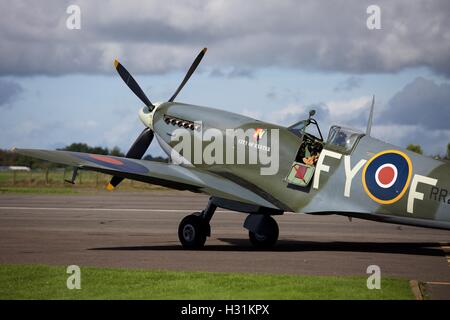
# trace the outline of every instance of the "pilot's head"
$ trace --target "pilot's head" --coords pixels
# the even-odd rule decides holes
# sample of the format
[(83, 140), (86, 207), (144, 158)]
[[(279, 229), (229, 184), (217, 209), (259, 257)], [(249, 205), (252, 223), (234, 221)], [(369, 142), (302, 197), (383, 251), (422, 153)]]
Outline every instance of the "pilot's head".
[(341, 131), (339, 131), (336, 137), (335, 142), (336, 144), (344, 146), (346, 144), (347, 136), (345, 132)]

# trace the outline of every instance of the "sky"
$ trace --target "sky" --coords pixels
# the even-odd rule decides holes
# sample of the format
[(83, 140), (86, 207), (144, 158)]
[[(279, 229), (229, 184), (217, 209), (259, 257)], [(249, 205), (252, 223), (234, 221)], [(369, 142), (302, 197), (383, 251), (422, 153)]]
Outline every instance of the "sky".
[[(112, 67), (115, 57), (133, 74), (152, 102), (167, 101), (177, 87), (196, 55), (205, 46), (208, 50), (200, 66), (179, 95), (177, 101), (223, 109), (281, 125), (289, 125), (307, 117), (309, 109), (315, 109), (322, 131), (327, 133), (332, 123), (364, 130), (372, 98), (375, 94), (375, 112), (372, 136), (405, 148), (409, 143), (420, 144), (428, 155), (444, 154), (450, 139), (450, 20), (447, 16), (450, 11), (450, 2), (446, 0), (414, 1), (405, 0), (391, 1), (316, 1), (215, 0), (157, 1), (77, 1), (73, 0), (23, 1), (1, 1), (0, 40), (0, 148), (59, 148), (74, 142), (85, 142), (92, 146), (117, 147), (125, 152), (143, 128), (137, 116), (142, 103), (125, 85)], [(374, 16), (366, 8), (375, 4), (380, 10), (380, 29), (368, 29), (367, 20)], [(73, 11), (66, 12), (72, 4), (80, 9), (80, 29), (67, 28), (67, 20), (73, 22)], [(157, 143), (152, 143), (149, 152), (154, 155), (163, 154)]]

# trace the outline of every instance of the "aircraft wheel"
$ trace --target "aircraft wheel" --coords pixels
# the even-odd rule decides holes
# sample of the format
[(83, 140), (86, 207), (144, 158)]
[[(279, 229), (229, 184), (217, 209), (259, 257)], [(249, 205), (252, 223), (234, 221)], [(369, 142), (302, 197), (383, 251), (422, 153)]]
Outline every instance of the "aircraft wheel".
[(264, 233), (256, 233), (249, 230), (249, 238), (252, 245), (258, 248), (268, 248), (273, 246), (277, 242), (279, 234), (279, 230), (276, 220), (269, 216), (265, 222)]
[(198, 249), (203, 247), (206, 241), (208, 225), (203, 219), (199, 213), (186, 216), (179, 224), (178, 233), (179, 239), (183, 247), (187, 249)]

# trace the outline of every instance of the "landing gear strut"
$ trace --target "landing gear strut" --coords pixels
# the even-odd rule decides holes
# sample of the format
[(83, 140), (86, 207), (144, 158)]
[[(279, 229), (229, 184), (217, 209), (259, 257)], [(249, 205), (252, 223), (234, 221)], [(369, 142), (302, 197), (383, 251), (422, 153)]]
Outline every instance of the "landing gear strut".
[(184, 248), (189, 249), (199, 249), (203, 247), (206, 241), (206, 239), (211, 233), (210, 225), (209, 223), (217, 207), (217, 206), (213, 204), (212, 200), (210, 199), (206, 208), (201, 212), (196, 212), (192, 214), (187, 216), (180, 222), (178, 230), (178, 236), (181, 243)]

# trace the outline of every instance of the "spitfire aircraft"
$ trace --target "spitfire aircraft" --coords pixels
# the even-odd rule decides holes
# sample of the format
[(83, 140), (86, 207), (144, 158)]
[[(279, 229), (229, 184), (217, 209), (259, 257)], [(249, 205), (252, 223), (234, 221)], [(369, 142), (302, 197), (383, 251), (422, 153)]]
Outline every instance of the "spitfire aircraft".
[[(362, 132), (333, 124), (325, 140), (312, 110), (307, 118), (288, 127), (280, 126), (222, 110), (175, 102), (177, 96), (197, 67), (206, 52), (206, 48), (200, 52), (172, 97), (167, 102), (152, 103), (125, 67), (116, 60), (113, 65), (125, 83), (144, 104), (138, 114), (145, 127), (124, 157), (119, 157), (63, 151), (24, 149), (14, 149), (17, 153), (71, 166), (74, 170), (71, 182), (75, 181), (77, 170), (90, 170), (113, 175), (107, 188), (113, 190), (125, 178), (163, 186), (170, 188), (208, 194), (210, 198), (204, 209), (187, 216), (179, 223), (178, 234), (182, 247), (190, 249), (203, 247), (207, 238), (211, 234), (210, 221), (217, 207), (248, 214), (243, 226), (248, 229), (251, 243), (257, 247), (267, 247), (275, 244), (279, 234), (278, 226), (273, 216), (289, 212), (322, 215), (334, 214), (383, 222), (450, 230), (450, 164), (402, 149), (374, 138), (370, 135), (374, 104), (373, 100), (366, 132)], [(203, 133), (212, 129), (228, 138), (230, 131), (251, 132), (243, 137), (232, 137), (226, 146), (211, 153), (214, 157), (234, 160), (244, 153), (243, 161), (195, 161), (187, 155), (194, 149), (177, 150), (176, 132), (182, 129), (201, 154), (211, 148), (212, 141), (220, 142), (218, 137), (205, 139)], [(169, 158), (168, 163), (155, 162), (142, 159), (154, 136)], [(272, 155), (275, 164), (268, 168), (268, 163), (247, 161), (252, 150)], [(237, 151), (228, 159), (228, 154)]]

